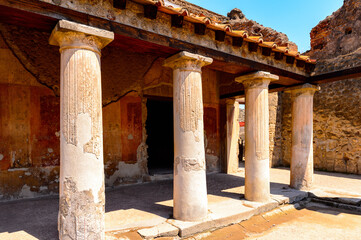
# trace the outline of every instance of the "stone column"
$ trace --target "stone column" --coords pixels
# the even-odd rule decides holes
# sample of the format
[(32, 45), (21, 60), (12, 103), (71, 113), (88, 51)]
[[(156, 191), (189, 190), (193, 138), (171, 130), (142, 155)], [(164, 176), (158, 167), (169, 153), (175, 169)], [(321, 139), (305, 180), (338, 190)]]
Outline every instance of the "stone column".
[(238, 119), (239, 115), (239, 104), (236, 100), (232, 99), (229, 99), (226, 101), (227, 105), (227, 172), (228, 174), (237, 172), (239, 165), (239, 161), (237, 151), (238, 153), (239, 125)]
[(60, 85), (60, 178), (58, 227), (60, 239), (105, 239), (104, 232), (104, 209), (105, 203), (104, 180), (103, 145), (102, 114), (101, 76), (100, 63), (100, 50), (114, 39), (114, 34), (111, 32), (67, 21), (61, 19), (56, 26), (49, 40), (50, 44), (60, 46), (61, 60)]
[(260, 71), (236, 78), (236, 81), (242, 83), (245, 89), (245, 96), (246, 100), (245, 107), (245, 198), (251, 201), (264, 202), (269, 200), (270, 196), (269, 158), (269, 115), (268, 92), (268, 86), (271, 81), (279, 80), (278, 76), (265, 72)]
[(291, 166), (291, 177), (290, 186), (293, 188), (303, 190), (308, 190), (311, 188), (313, 180), (313, 97), (315, 92), (319, 90), (319, 86), (309, 84), (305, 84), (300, 86), (290, 88), (285, 91), (291, 93), (292, 103), (292, 143)]
[(205, 162), (204, 139), (203, 110), (201, 68), (206, 65), (211, 64), (213, 59), (186, 52), (181, 52), (165, 60), (164, 66), (169, 67), (173, 69), (173, 95), (174, 117), (174, 190), (173, 199), (174, 203), (173, 214), (175, 219), (186, 221), (196, 221), (204, 219), (207, 215), (207, 204), (206, 173)]

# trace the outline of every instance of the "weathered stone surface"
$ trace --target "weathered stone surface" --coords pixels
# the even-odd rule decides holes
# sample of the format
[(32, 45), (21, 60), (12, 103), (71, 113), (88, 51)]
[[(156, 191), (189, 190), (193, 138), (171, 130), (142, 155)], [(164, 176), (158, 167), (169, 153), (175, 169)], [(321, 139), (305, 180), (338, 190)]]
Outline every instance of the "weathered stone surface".
[(147, 228), (138, 230), (138, 233), (145, 239), (151, 239), (159, 237), (167, 237), (178, 236), (179, 229), (170, 224), (166, 222), (151, 228)]
[(358, 0), (345, 0), (343, 6), (331, 15), (329, 16), (312, 29), (310, 34), (311, 40), (311, 49), (308, 53), (318, 59), (329, 59), (351, 53), (361, 46), (359, 39), (361, 27), (361, 2)]
[(314, 167), (313, 160), (313, 97), (315, 92), (319, 90), (319, 86), (308, 84), (304, 84), (299, 86), (289, 88), (286, 92), (291, 92), (292, 98), (292, 142), (291, 165), (291, 176), (290, 187), (298, 189), (309, 189), (312, 187), (313, 179), (313, 171)]
[(229, 174), (234, 173), (238, 171), (239, 163), (238, 154), (239, 142), (238, 144), (239, 132), (239, 124), (238, 120), (239, 110), (239, 103), (235, 100), (231, 99), (227, 101), (227, 141), (226, 139), (227, 145), (227, 171), (225, 171)]
[[(315, 94), (314, 101), (314, 165), (315, 169), (321, 170), (361, 174), (360, 162), (361, 150), (359, 142), (361, 138), (360, 128), (361, 124), (360, 106), (361, 102), (360, 96), (361, 90), (361, 85), (360, 80), (348, 80), (324, 84), (321, 85), (321, 90)], [(282, 123), (282, 164), (289, 167), (291, 156), (291, 96), (287, 93), (282, 93), (282, 108), (283, 112)]]
[(224, 22), (229, 22), (235, 30), (244, 30), (249, 31), (250, 35), (254, 35), (263, 36), (264, 41), (270, 41), (274, 42), (280, 46), (288, 46), (292, 50), (296, 52), (298, 48), (297, 45), (289, 40), (286, 34), (278, 32), (272, 28), (266, 27), (260, 24), (255, 21), (247, 19), (240, 9), (235, 8), (227, 14), (228, 19)]
[(361, 85), (360, 80), (347, 80), (339, 82), (331, 83), (322, 85), (321, 91), (315, 95), (314, 116), (315, 167), (321, 169), (329, 171), (344, 172), (357, 174), (361, 174), (360, 160), (361, 158), (361, 148), (360, 144), (361, 138), (361, 111), (360, 113), (361, 100), (360, 96), (361, 90)]
[(320, 22), (317, 26), (313, 28), (310, 34), (311, 38), (311, 50), (307, 54), (318, 60), (315, 71), (318, 73), (326, 72), (348, 68), (352, 66), (359, 66), (361, 62), (361, 44), (360, 40), (361, 32), (361, 1), (357, 0), (345, 0), (342, 7), (324, 20)]
[(164, 65), (173, 69), (173, 94), (174, 128), (174, 193), (173, 197), (174, 201), (173, 214), (175, 219), (186, 221), (198, 221), (207, 217), (207, 195), (205, 169), (204, 135), (203, 112), (202, 87), (202, 79), (201, 68), (212, 63), (213, 60), (200, 55), (193, 54), (186, 52), (181, 52), (165, 60)]
[[(282, 105), (281, 103), (283, 99), (279, 97), (280, 93), (275, 92), (268, 94), (269, 110), (269, 141), (270, 141), (269, 145), (270, 157), (269, 156), (270, 162), (271, 167), (280, 165), (282, 161), (282, 154), (281, 150), (282, 140), (282, 132), (281, 134), (282, 125), (281, 121), (282, 117)], [(239, 121), (244, 123), (245, 119), (245, 109), (240, 109), (239, 114)], [(244, 129), (242, 133), (240, 131), (240, 138), (244, 140)]]
[(101, 240), (105, 239), (104, 231), (105, 225), (105, 208), (103, 142), (102, 106), (101, 85), (100, 52), (114, 37), (113, 33), (96, 29), (63, 20), (58, 22), (51, 35), (49, 42), (60, 47), (61, 58), (60, 65), (60, 99), (61, 103), (60, 112), (60, 160), (59, 217), (58, 221), (59, 239), (80, 239)]
[(245, 150), (245, 172), (246, 176), (245, 181), (245, 199), (252, 201), (264, 202), (269, 200), (270, 189), (269, 174), (269, 117), (268, 94), (268, 86), (270, 82), (278, 80), (278, 76), (273, 75), (266, 72), (256, 72), (236, 78), (235, 80), (243, 84), (245, 88), (245, 97), (246, 103), (245, 107), (246, 111), (245, 118), (245, 135), (246, 139)]
[(235, 8), (228, 13), (227, 17), (213, 12), (195, 5), (186, 1), (180, 0), (168, 0), (167, 2), (186, 8), (193, 13), (201, 14), (208, 17), (212, 19), (216, 19), (224, 23), (228, 23), (232, 26), (234, 30), (244, 30), (248, 31), (252, 35), (262, 35), (265, 41), (272, 41), (276, 43), (281, 46), (289, 46), (290, 49), (297, 51), (298, 48), (296, 44), (290, 41), (289, 40), (286, 34), (277, 31), (271, 28), (262, 25), (250, 19), (247, 19), (240, 9)]
[[(361, 99), (361, 86), (360, 79), (351, 79), (337, 82), (324, 84), (321, 85), (321, 91), (315, 95), (314, 110), (314, 139), (315, 145), (314, 156), (315, 168), (329, 171), (344, 172), (356, 174), (361, 174), (361, 149), (360, 145), (361, 137), (361, 113), (360, 109)], [(311, 44), (312, 48), (309, 53), (318, 60), (316, 72), (324, 72), (348, 68), (354, 66), (359, 66), (361, 63), (361, 0), (345, 0), (343, 6), (329, 17), (319, 23), (311, 32)]]
[[(361, 150), (360, 146), (361, 136), (360, 128), (361, 124), (360, 106), (361, 102), (361, 86), (360, 79), (351, 79), (331, 83), (321, 84), (321, 91), (317, 92), (314, 97), (314, 129), (313, 133), (314, 137), (314, 168), (320, 170), (361, 174)], [(318, 60), (316, 71), (318, 73), (332, 71), (360, 65), (360, 49), (361, 21), (360, 17), (361, 5), (361, 1), (346, 0), (340, 9), (319, 23), (311, 32), (311, 43), (312, 49), (307, 53)], [(282, 93), (278, 112), (282, 118), (280, 119), (282, 140), (277, 147), (281, 152), (282, 165), (289, 166), (291, 157), (291, 97), (289, 93)]]
[(279, 165), (279, 164), (282, 159), (281, 150), (280, 146), (282, 137), (280, 129), (281, 129), (281, 124), (280, 119), (282, 118), (280, 110), (281, 110), (281, 104), (280, 104), (282, 100), (279, 96), (280, 93), (274, 92), (276, 93), (269, 93), (269, 141), (270, 161), (270, 165), (271, 167)]

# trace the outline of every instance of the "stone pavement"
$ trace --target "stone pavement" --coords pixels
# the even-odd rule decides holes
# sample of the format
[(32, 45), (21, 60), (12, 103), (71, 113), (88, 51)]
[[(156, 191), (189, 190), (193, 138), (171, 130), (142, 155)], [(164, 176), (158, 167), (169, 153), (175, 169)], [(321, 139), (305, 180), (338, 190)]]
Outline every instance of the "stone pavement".
[[(244, 173), (243, 168), (235, 175), (217, 174), (211, 174), (207, 176), (209, 211), (209, 217), (205, 221), (196, 223), (186, 223), (172, 220), (172, 180), (167, 180), (148, 183), (124, 186), (106, 192), (106, 231), (111, 232), (117, 232), (129, 229), (140, 229), (155, 226), (160, 226), (153, 229), (158, 233), (173, 234), (177, 229), (179, 235), (184, 237), (203, 231), (224, 226), (244, 220), (277, 207), (284, 202), (300, 200), (309, 194), (288, 188), (289, 178), (289, 169), (271, 169), (271, 186), (272, 202), (262, 204), (249, 202), (242, 199), (244, 191)], [(47, 239), (57, 239), (57, 225), (58, 203), (57, 196), (53, 197), (0, 203), (0, 239)], [(313, 193), (319, 196), (335, 197), (336, 196), (355, 201), (361, 200), (361, 176), (334, 173), (316, 172), (315, 177), (315, 189)]]

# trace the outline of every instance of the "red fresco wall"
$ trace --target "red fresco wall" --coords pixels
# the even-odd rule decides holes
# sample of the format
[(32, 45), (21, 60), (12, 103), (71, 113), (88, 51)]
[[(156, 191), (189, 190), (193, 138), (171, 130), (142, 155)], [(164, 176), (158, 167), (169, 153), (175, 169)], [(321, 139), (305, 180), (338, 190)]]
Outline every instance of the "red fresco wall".
[(131, 97), (126, 97), (120, 101), (121, 115), (121, 139), (123, 147), (122, 154), (122, 161), (129, 163), (133, 163), (137, 162), (137, 147), (141, 144), (142, 138), (142, 113), (141, 98), (137, 97), (129, 96)]
[[(60, 152), (59, 133), (60, 127), (60, 99), (54, 95), (52, 90), (40, 84), (20, 63), (0, 37), (0, 200), (5, 199), (40, 196), (58, 192), (58, 187)], [(117, 180), (111, 179), (113, 175), (121, 178), (124, 174), (137, 174), (138, 179), (146, 170), (146, 161), (138, 162), (137, 157), (140, 148), (144, 159), (144, 143), (142, 146), (146, 110), (138, 93), (131, 93), (108, 105), (103, 108), (104, 156), (106, 178), (113, 184)], [(219, 107), (218, 79), (215, 71), (204, 69), (203, 76), (204, 128), (206, 139), (206, 158), (208, 171), (215, 171), (219, 170), (220, 144), (219, 124), (220, 120)], [(164, 71), (165, 79), (170, 77), (168, 71)], [(172, 91), (168, 86), (167, 94)], [(133, 170), (127, 172), (128, 168)]]
[(45, 87), (41, 86), (24, 86), (13, 84), (0, 84), (0, 118), (0, 152), (4, 156), (0, 163), (0, 170), (6, 170), (9, 168), (19, 168), (39, 166), (55, 166), (59, 165), (59, 139), (57, 135), (59, 131), (59, 98), (55, 97), (52, 91)]

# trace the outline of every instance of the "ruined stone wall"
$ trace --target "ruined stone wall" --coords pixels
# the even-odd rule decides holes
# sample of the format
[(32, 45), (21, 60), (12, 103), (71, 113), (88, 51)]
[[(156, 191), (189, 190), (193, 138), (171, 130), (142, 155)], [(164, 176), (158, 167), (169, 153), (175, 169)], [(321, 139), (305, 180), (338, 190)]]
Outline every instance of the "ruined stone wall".
[(290, 166), (291, 156), (291, 140), (292, 142), (291, 128), (292, 112), (291, 97), (290, 93), (282, 92), (280, 95), (281, 100), (279, 104), (279, 108), (278, 113), (280, 115), (279, 122), (278, 122), (280, 127), (276, 130), (278, 130), (280, 135), (281, 135), (281, 139), (278, 141), (277, 150), (280, 154), (280, 158), (277, 165), (275, 166), (284, 166), (288, 167)]
[[(361, 86), (360, 79), (351, 79), (336, 82), (321, 84), (321, 91), (317, 92), (314, 97), (314, 165), (315, 169), (335, 172), (361, 174), (361, 93)], [(355, 66), (360, 66), (361, 62), (361, 0), (344, 0), (344, 5), (338, 10), (314, 27), (311, 32), (311, 50), (306, 53), (317, 60), (316, 73), (322, 73), (345, 69)], [(291, 157), (291, 99), (289, 93), (282, 93), (279, 112), (281, 117), (280, 121), (281, 125), (282, 140), (279, 149), (281, 149), (282, 160), (281, 165), (289, 166)]]
[(321, 85), (321, 91), (315, 96), (314, 103), (314, 164), (316, 169), (357, 174), (361, 174), (361, 96), (361, 79), (347, 80), (331, 83)]
[[(321, 91), (317, 92), (314, 97), (314, 169), (335, 172), (361, 174), (361, 113), (360, 109), (361, 99), (361, 86), (360, 79), (352, 79), (331, 83), (321, 84)], [(291, 97), (289, 93), (282, 93), (282, 120), (281, 118), (282, 126), (281, 130), (282, 134), (281, 152), (282, 158), (281, 166), (290, 166), (291, 154), (291, 121), (292, 117), (291, 113), (292, 109)]]

